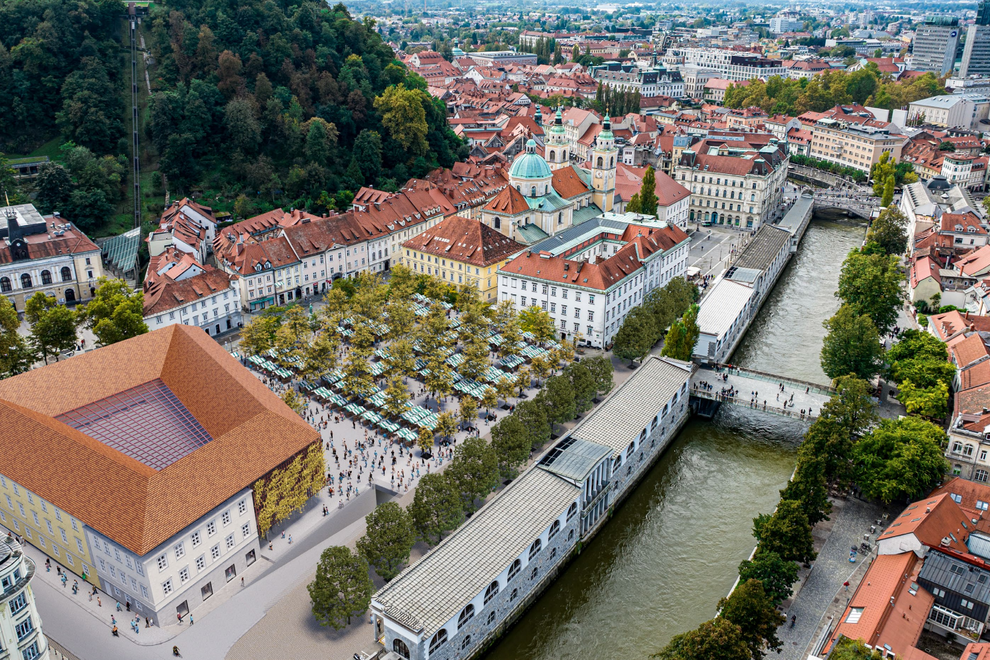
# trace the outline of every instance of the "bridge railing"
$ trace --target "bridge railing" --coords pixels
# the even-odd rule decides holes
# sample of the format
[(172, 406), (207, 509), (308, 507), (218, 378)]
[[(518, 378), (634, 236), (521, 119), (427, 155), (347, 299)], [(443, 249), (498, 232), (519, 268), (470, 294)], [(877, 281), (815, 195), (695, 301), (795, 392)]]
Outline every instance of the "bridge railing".
[(742, 369), (738, 367), (723, 366), (714, 368), (699, 367), (699, 371), (711, 371), (714, 373), (726, 373), (755, 379), (773, 383), (783, 383), (807, 387), (810, 392), (831, 397), (836, 394), (836, 390), (833, 388), (810, 382), (749, 369)]
[(813, 415), (806, 412), (802, 414), (800, 410), (796, 411), (763, 403), (763, 404), (749, 400), (745, 400), (739, 397), (733, 397), (699, 388), (690, 388), (690, 394), (695, 397), (737, 405), (738, 406), (771, 413), (801, 420), (810, 421), (817, 419), (817, 415)]

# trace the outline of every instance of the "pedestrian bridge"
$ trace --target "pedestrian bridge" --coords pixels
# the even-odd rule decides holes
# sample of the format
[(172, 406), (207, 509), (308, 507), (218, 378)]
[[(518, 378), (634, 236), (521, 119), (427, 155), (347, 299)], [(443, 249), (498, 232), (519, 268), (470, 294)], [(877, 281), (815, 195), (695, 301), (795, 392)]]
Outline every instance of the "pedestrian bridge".
[(871, 218), (874, 209), (879, 208), (879, 198), (870, 201), (854, 196), (850, 196), (840, 193), (824, 192), (816, 192), (814, 200), (814, 209), (819, 210), (827, 210), (831, 209), (843, 211), (850, 215), (854, 215), (867, 220)]
[(702, 417), (712, 417), (722, 403), (763, 411), (773, 414), (814, 422), (824, 405), (835, 393), (835, 389), (817, 384), (753, 370), (744, 369), (733, 366), (705, 367), (697, 368), (691, 380), (692, 409)]

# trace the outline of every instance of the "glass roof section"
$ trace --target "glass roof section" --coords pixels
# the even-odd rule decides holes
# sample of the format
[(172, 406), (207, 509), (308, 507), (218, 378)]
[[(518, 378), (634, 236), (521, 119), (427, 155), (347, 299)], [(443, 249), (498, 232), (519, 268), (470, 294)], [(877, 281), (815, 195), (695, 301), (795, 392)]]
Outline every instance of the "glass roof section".
[(94, 439), (156, 470), (161, 470), (208, 443), (213, 439), (161, 379), (156, 379), (60, 415), (56, 419), (76, 429)]

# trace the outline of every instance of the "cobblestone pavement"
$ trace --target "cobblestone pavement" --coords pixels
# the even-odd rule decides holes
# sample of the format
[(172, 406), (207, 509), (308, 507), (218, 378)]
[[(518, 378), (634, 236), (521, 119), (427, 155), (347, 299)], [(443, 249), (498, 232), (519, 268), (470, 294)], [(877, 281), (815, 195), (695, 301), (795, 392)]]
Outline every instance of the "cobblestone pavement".
[(875, 520), (880, 517), (882, 510), (880, 506), (851, 497), (842, 504), (841, 509), (833, 512), (832, 529), (802, 587), (785, 613), (788, 619), (796, 615), (796, 625), (792, 628), (786, 623), (777, 633), (783, 644), (781, 651), (775, 656), (784, 660), (803, 660), (807, 657), (804, 653), (811, 642), (828, 607), (864, 557), (858, 554), (856, 565), (849, 563), (850, 547), (859, 545)]

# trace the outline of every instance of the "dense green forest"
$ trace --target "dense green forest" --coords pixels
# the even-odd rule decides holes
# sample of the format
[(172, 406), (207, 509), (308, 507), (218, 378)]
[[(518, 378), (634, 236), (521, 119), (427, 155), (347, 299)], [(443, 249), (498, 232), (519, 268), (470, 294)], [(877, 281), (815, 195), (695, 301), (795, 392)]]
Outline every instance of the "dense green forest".
[(342, 4), (331, 9), (314, 0), (238, 0), (176, 1), (151, 9), (149, 48), (157, 63), (154, 87), (158, 88), (151, 102), (149, 133), (160, 156), (160, 168), (172, 189), (185, 190), (195, 187), (224, 191), (227, 197), (245, 191), (256, 206), (287, 203), (317, 211), (346, 207), (352, 191), (365, 184), (394, 190), (412, 176), (422, 176), (436, 166), (449, 166), (465, 153), (460, 140), (447, 128), (444, 105), (426, 94), (425, 82), (402, 67), (368, 21), (355, 22)]
[[(317, 0), (172, 0), (165, 6), (152, 6), (139, 31), (151, 56), (151, 95), (141, 85), (142, 185), (155, 202), (147, 207), (146, 220), (160, 210), (166, 190), (172, 198), (196, 192), (207, 203), (245, 216), (281, 205), (306, 208), (315, 212), (345, 208), (360, 185), (373, 185), (392, 190), (438, 166), (449, 166), (466, 154), (466, 148), (447, 126), (444, 105), (427, 94), (425, 82), (405, 69), (375, 31), (373, 21), (355, 22), (342, 4), (331, 8)], [(128, 181), (130, 80), (124, 4), (116, 0), (20, 0), (0, 4), (0, 121), (0, 155), (48, 155), (54, 160), (34, 179), (9, 185), (12, 200), (32, 195), (43, 212), (58, 210), (88, 231), (105, 234), (114, 217), (126, 219)]]

